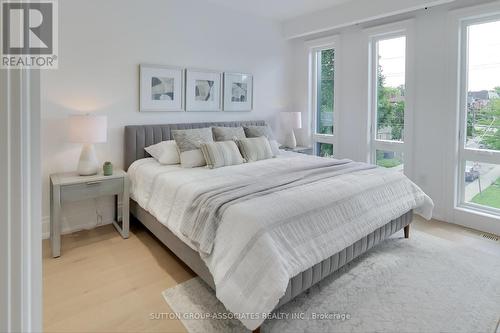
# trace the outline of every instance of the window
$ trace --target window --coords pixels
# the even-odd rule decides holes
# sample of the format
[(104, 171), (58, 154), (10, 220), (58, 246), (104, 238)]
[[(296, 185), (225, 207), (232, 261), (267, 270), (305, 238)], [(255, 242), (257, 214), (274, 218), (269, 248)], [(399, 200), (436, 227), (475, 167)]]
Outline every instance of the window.
[(376, 165), (383, 167), (392, 169), (400, 171), (403, 171), (404, 166), (403, 163), (403, 155), (402, 153), (398, 153), (391, 151), (385, 151), (377, 150), (376, 153)]
[(317, 143), (317, 155), (323, 157), (332, 157), (333, 155), (333, 146), (332, 144), (322, 143)]
[(465, 147), (471, 149), (487, 149), (500, 151), (500, 38), (500, 21), (486, 23), (469, 25), (467, 29), (468, 37), (468, 52), (467, 108), (467, 123), (466, 140)]
[(338, 64), (337, 55), (338, 42), (336, 37), (333, 37), (309, 42), (310, 58), (310, 70), (311, 84), (310, 88), (311, 116), (311, 123), (313, 147), (314, 153), (319, 156), (328, 157), (332, 157), (335, 153), (337, 131), (336, 127), (337, 101), (337, 96), (335, 92), (335, 84), (336, 76), (335, 69)]
[(464, 175), (465, 186), (464, 197), (465, 203), (473, 204), (496, 209), (500, 209), (500, 165), (496, 164), (482, 163), (479, 162), (465, 161), (466, 167)]
[(333, 123), (334, 119), (333, 115), (334, 105), (334, 71), (335, 49), (324, 49), (316, 52), (316, 62), (318, 66), (317, 71), (317, 101), (318, 101), (316, 110), (317, 116), (317, 122), (316, 133), (321, 134), (334, 135), (334, 130)]
[(405, 36), (383, 40), (379, 40), (376, 44), (377, 58), (377, 63), (376, 92), (377, 96), (376, 137), (377, 140), (386, 140), (403, 141), (404, 129), (405, 95), (405, 65), (406, 37)]
[(500, 18), (465, 21), (462, 26), (461, 89), (460, 118), (461, 122), (459, 152), (459, 168), (458, 205), (477, 210), (500, 214), (500, 33)]
[(370, 68), (371, 76), (370, 80), (371, 100), (370, 153), (371, 162), (379, 166), (407, 173), (406, 167), (409, 148), (408, 125), (410, 117), (407, 87), (408, 68), (407, 49), (409, 20), (396, 24), (369, 29), (370, 35)]

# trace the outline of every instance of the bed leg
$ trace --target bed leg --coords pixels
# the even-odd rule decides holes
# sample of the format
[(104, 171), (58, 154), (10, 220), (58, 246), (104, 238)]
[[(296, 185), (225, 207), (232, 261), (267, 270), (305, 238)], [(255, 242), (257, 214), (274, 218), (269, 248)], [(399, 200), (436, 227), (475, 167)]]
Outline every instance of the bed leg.
[(256, 328), (256, 329), (251, 332), (253, 333), (260, 333), (260, 327)]
[(410, 225), (408, 225), (404, 227), (404, 238), (408, 239), (409, 237)]

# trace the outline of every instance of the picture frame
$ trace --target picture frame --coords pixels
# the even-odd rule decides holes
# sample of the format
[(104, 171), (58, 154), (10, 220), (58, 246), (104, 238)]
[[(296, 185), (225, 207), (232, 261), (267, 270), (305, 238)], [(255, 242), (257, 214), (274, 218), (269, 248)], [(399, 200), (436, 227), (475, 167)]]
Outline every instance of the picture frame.
[(184, 111), (184, 100), (185, 96), (184, 77), (184, 69), (179, 67), (158, 65), (140, 64), (140, 112)]
[(250, 74), (224, 72), (224, 92), (223, 105), (224, 111), (251, 111), (253, 108), (253, 76)]
[(187, 69), (185, 75), (186, 75), (185, 82), (186, 86), (185, 93), (186, 99), (185, 103), (186, 107), (186, 111), (222, 111), (222, 82), (223, 76), (222, 72), (210, 70), (196, 69)]

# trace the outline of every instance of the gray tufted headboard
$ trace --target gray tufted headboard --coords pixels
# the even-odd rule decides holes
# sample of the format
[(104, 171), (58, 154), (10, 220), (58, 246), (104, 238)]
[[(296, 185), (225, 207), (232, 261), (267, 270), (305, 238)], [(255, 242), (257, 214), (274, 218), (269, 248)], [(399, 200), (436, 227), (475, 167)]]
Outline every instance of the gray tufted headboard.
[(229, 127), (233, 127), (255, 125), (265, 125), (267, 122), (260, 120), (253, 121), (214, 122), (194, 123), (169, 124), (161, 125), (139, 125), (125, 126), (125, 147), (124, 151), (125, 161), (124, 166), (126, 171), (135, 160), (151, 156), (143, 149), (147, 146), (167, 140), (173, 140), (171, 130), (182, 129), (202, 128), (214, 126)]

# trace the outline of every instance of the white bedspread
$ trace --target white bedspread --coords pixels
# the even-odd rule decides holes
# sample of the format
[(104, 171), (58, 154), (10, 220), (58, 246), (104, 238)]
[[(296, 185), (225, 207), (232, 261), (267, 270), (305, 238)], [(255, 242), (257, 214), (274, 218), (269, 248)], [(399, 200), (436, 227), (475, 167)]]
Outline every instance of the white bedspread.
[[(214, 278), (217, 296), (231, 312), (242, 315), (240, 319), (250, 330), (258, 327), (265, 318), (260, 314), (271, 312), (285, 292), (290, 278), (327, 258), (411, 209), (429, 220), (432, 213), (433, 203), (418, 187), (400, 173), (377, 168), (358, 171), (274, 192), (230, 205), (224, 212), (221, 222), (217, 229), (212, 252), (202, 256)], [(310, 156), (295, 154), (284, 154), (279, 158), (216, 169), (197, 168), (184, 170), (178, 166), (162, 166), (153, 159), (137, 160), (129, 169), (132, 198), (193, 249), (198, 245), (190, 242), (180, 231), (180, 226), (193, 202), (197, 196), (219, 185), (254, 179), (285, 170), (296, 164), (303, 164), (304, 159), (318, 159)], [(281, 227), (268, 230), (265, 223), (285, 220), (292, 230)], [(325, 228), (325, 220), (329, 220), (328, 233), (315, 233), (314, 229)], [(340, 207), (337, 209), (327, 209), (330, 204)], [(325, 219), (325, 212), (330, 215), (332, 219)]]

